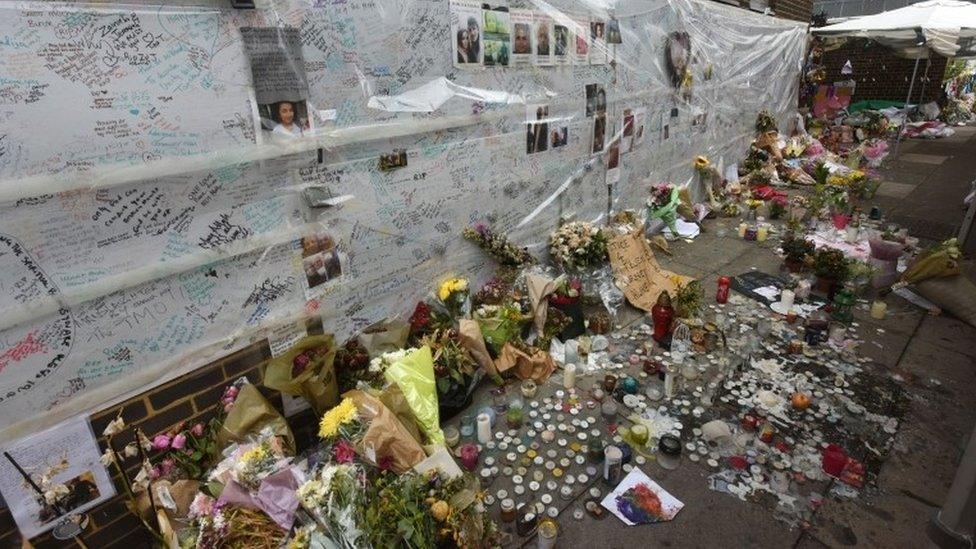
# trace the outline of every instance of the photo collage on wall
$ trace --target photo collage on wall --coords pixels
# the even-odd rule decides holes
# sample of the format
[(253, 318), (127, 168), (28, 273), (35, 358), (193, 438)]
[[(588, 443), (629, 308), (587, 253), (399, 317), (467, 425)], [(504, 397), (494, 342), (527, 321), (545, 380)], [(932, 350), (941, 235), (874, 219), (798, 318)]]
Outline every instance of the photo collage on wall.
[(623, 39), (617, 19), (603, 19), (584, 16), (556, 16), (537, 10), (510, 8), (504, 1), (480, 2), (473, 0), (450, 0), (451, 36), (454, 66), (462, 69), (508, 67), (532, 65), (541, 67), (567, 65), (606, 64), (613, 56), (608, 44), (621, 44)]

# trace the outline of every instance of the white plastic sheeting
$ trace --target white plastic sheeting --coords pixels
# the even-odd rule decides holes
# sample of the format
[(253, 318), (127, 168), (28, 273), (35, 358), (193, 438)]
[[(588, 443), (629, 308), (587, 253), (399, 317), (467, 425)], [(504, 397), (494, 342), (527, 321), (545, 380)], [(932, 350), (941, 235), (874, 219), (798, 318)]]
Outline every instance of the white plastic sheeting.
[[(546, 237), (562, 218), (601, 219), (612, 208), (641, 207), (651, 181), (693, 182), (692, 158), (699, 153), (732, 161), (745, 154), (757, 110), (768, 107), (784, 121), (795, 109), (798, 74), (806, 37), (804, 26), (709, 2), (626, 0), (607, 6), (576, 0), (511, 3), (535, 18), (564, 26), (590, 46), (585, 55), (529, 57), (520, 66), (455, 69), (455, 30), (448, 0), (277, 1), (275, 10), (247, 11), (20, 2), (0, 4), (0, 307), (0, 436), (8, 436), (110, 404), (251, 343), (274, 324), (318, 314), (340, 341), (380, 318), (407, 314), (448, 270), (482, 280), (494, 270), (490, 260), (460, 236), (462, 227), (481, 220), (544, 257)], [(261, 128), (239, 29), (245, 26), (290, 26), (299, 29), (309, 89), (306, 128), (301, 139), (282, 139)], [(677, 91), (667, 69), (665, 46), (671, 33), (687, 33), (693, 60)], [(587, 116), (587, 85), (605, 91), (606, 146), (593, 154), (594, 116)], [(544, 104), (553, 139), (545, 150), (528, 154), (526, 118)], [(588, 22), (618, 20), (621, 44), (588, 40)], [(319, 195), (347, 197), (336, 207), (312, 210), (302, 196), (313, 186)], [(616, 138), (622, 141), (618, 179), (608, 179), (604, 155)], [(623, 119), (634, 119), (634, 134), (622, 135)]]

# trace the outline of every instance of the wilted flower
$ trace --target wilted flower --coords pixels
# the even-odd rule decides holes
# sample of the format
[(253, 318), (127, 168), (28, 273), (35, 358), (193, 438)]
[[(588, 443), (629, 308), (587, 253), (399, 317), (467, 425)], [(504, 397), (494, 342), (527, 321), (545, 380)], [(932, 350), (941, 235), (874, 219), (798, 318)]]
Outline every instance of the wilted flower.
[(103, 436), (109, 437), (117, 434), (124, 430), (126, 425), (122, 417), (120, 412), (118, 416), (107, 425), (103, 432)]
[(124, 449), (123, 448), (123, 453), (125, 457), (136, 457), (138, 454), (138, 446), (134, 442), (126, 445)]
[(115, 455), (113, 451), (108, 447), (104, 452), (100, 458), (101, 464), (106, 467), (110, 466), (111, 464), (115, 462)]
[(191, 428), (191, 432), (194, 436), (199, 437), (203, 436), (205, 428), (204, 423), (197, 423)]
[(56, 503), (60, 498), (68, 494), (70, 492), (64, 483), (54, 485), (44, 493), (44, 497), (47, 504), (52, 505)]

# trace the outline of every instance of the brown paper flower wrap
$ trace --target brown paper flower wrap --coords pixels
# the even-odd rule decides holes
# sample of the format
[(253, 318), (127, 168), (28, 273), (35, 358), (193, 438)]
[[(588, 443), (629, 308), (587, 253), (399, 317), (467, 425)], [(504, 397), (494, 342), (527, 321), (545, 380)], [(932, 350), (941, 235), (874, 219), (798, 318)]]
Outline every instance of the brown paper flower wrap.
[(384, 353), (398, 350), (406, 347), (408, 337), (410, 333), (410, 324), (403, 320), (392, 320), (375, 324), (364, 330), (357, 338), (359, 345), (366, 349), (371, 359), (377, 357)]
[(338, 403), (338, 386), (334, 368), (336, 349), (333, 336), (329, 334), (304, 337), (284, 354), (268, 361), (265, 369), (263, 382), (265, 386), (293, 396), (300, 396), (306, 399), (316, 414), (320, 415), (328, 409)]
[(503, 373), (511, 369), (516, 377), (523, 380), (530, 379), (540, 383), (546, 380), (555, 369), (555, 362), (548, 352), (538, 349), (532, 349), (528, 352), (519, 349), (509, 342), (504, 346), (500, 355), (495, 361), (495, 365), (499, 372)]
[(342, 397), (351, 399), (355, 404), (360, 419), (366, 427), (361, 439), (354, 442), (357, 452), (371, 462), (376, 463), (380, 460), (389, 460), (391, 468), (400, 475), (427, 457), (423, 449), (410, 433), (401, 423), (390, 409), (377, 398), (356, 389), (345, 393)]
[(283, 446), (289, 450), (289, 455), (294, 455), (296, 447), (294, 436), (288, 424), (282, 416), (264, 397), (254, 385), (245, 382), (241, 387), (236, 399), (217, 434), (217, 441), (218, 447), (223, 448), (234, 442), (242, 443), (247, 441), (249, 437), (255, 437), (266, 427), (270, 429), (273, 434), (283, 439)]

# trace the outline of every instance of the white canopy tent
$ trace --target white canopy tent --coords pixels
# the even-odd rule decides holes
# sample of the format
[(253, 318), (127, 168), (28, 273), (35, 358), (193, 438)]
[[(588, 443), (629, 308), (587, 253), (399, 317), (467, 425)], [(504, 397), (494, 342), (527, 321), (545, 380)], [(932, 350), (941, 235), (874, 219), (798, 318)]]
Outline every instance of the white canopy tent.
[[(833, 39), (842, 40), (849, 38), (870, 38), (891, 49), (899, 56), (916, 60), (905, 104), (906, 109), (911, 100), (920, 61), (934, 52), (944, 56), (957, 58), (976, 57), (976, 4), (959, 0), (927, 0), (898, 9), (851, 19), (840, 23), (812, 29), (813, 33), (824, 38), (829, 44)], [(897, 138), (895, 156), (899, 156), (902, 127)]]
[(928, 0), (898, 9), (873, 15), (854, 18), (840, 23), (812, 29), (813, 33), (827, 39), (856, 37), (873, 39), (892, 49), (901, 57), (916, 59), (928, 57), (930, 50), (949, 58), (976, 57), (976, 4), (958, 0)]

